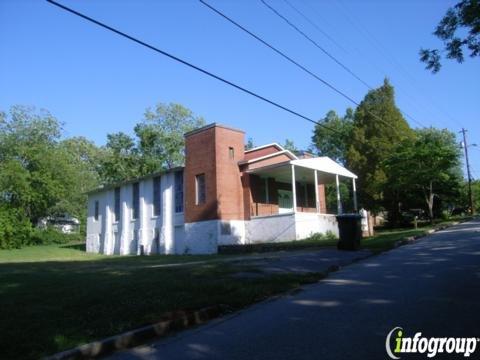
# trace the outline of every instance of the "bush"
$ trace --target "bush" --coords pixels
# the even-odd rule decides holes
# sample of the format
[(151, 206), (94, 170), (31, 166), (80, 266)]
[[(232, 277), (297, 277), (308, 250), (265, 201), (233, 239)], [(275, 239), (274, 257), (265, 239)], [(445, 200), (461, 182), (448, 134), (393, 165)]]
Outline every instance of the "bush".
[(52, 227), (45, 229), (41, 229), (35, 228), (32, 233), (31, 238), (31, 242), (36, 245), (57, 244), (65, 244), (70, 242), (83, 240), (82, 235), (78, 233), (70, 234), (66, 234)]
[(447, 210), (443, 210), (441, 214), (441, 219), (445, 221), (450, 220), (451, 218), (451, 212)]
[(325, 234), (321, 233), (320, 232), (311, 234), (308, 238), (304, 239), (306, 240), (317, 241), (333, 241), (337, 239), (336, 235), (331, 231), (327, 231)]
[(8, 208), (4, 206), (0, 206), (0, 249), (6, 249), (19, 248), (23, 246), (31, 244), (31, 238), (32, 228), (30, 222), (22, 210), (13, 208)]

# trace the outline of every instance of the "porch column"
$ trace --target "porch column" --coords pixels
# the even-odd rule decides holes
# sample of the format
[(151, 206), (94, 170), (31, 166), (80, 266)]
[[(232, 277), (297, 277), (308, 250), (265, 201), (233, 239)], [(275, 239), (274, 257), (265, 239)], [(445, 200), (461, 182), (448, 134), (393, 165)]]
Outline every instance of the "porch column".
[(354, 211), (357, 212), (358, 210), (357, 200), (356, 183), (355, 178), (352, 178), (353, 191), (353, 195)]
[(293, 212), (296, 213), (297, 211), (296, 191), (296, 186), (295, 173), (295, 169), (293, 164), (291, 165), (292, 175), (292, 186), (293, 204)]
[(315, 190), (315, 194), (316, 208), (316, 212), (320, 214), (319, 192), (318, 194), (318, 177), (317, 170), (314, 170), (314, 174)]
[(337, 212), (338, 214), (342, 214), (343, 213), (341, 201), (340, 188), (339, 177), (337, 173), (336, 178), (336, 182), (337, 200)]

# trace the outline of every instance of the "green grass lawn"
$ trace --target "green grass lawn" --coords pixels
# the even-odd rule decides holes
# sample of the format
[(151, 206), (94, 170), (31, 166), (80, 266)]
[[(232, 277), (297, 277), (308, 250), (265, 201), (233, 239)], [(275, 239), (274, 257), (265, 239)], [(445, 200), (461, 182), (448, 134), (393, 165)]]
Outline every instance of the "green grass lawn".
[(472, 216), (465, 216), (461, 217), (459, 216), (447, 221), (436, 221), (433, 225), (428, 223), (424, 223), (416, 229), (412, 228), (388, 229), (377, 230), (374, 236), (362, 239), (362, 248), (370, 249), (375, 252), (380, 252), (389, 250), (394, 248), (395, 243), (409, 237), (426, 235), (428, 231), (442, 226), (449, 226), (455, 221), (461, 222), (462, 221), (467, 221), (473, 218)]
[(235, 272), (244, 270), (222, 261), (210, 261), (206, 263), (168, 268), (155, 266), (160, 264), (206, 260), (216, 260), (219, 256), (162, 256), (140, 257), (113, 257), (85, 254), (79, 246), (67, 246), (51, 245), (0, 252), (0, 359), (34, 359), (89, 342), (159, 321), (163, 314), (170, 311), (196, 309), (223, 303), (232, 309), (237, 309), (273, 295), (319, 279), (319, 275), (281, 275), (252, 278), (231, 277)]
[[(233, 256), (228, 255), (168, 256), (109, 256), (86, 254), (82, 244), (25, 247), (18, 250), (0, 250), (0, 359), (35, 359), (88, 342), (100, 339), (158, 321), (167, 312), (179, 310), (191, 310), (221, 304), (235, 310), (268, 297), (320, 279), (323, 274), (297, 275), (293, 274), (252, 277), (231, 276), (247, 269), (222, 260)], [(420, 235), (431, 227), (416, 229), (404, 229), (378, 232), (376, 236), (361, 240), (364, 247), (377, 252), (391, 249), (395, 242), (409, 236)], [(279, 244), (268, 244), (270, 251), (316, 248), (336, 245), (336, 240), (317, 240), (311, 239)], [(167, 267), (161, 265), (183, 263), (183, 266)], [(250, 267), (246, 271), (256, 271)]]
[(408, 237), (417, 236), (426, 234), (428, 229), (422, 228), (420, 229), (404, 229), (388, 230), (378, 231), (375, 236), (364, 238), (361, 243), (363, 248), (371, 250), (375, 252), (379, 252), (388, 250), (392, 249), (397, 241), (402, 240)]
[(243, 245), (238, 245), (220, 246), (219, 251), (224, 254), (237, 254), (260, 253), (278, 251), (286, 251), (306, 249), (317, 249), (319, 248), (336, 246), (338, 239), (332, 238), (319, 239), (318, 237), (313, 236), (306, 239), (286, 242), (266, 243)]

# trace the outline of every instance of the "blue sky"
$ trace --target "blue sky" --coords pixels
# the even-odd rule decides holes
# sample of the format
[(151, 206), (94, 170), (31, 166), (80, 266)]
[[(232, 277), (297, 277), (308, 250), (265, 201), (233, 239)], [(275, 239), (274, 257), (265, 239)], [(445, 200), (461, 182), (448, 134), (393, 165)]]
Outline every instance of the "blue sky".
[[(179, 102), (211, 122), (218, 122), (244, 129), (257, 145), (290, 138), (301, 148), (309, 147), (313, 125), (251, 97), (193, 70), (65, 12), (41, 0), (0, 0), (0, 109), (7, 110), (13, 104), (23, 104), (47, 109), (65, 124), (65, 136), (85, 136), (99, 144), (105, 143), (107, 133), (121, 131), (132, 133), (133, 126), (142, 119), (145, 108), (160, 102)], [(463, 65), (445, 60), (441, 72), (433, 76), (418, 59), (419, 47), (437, 47), (441, 45), (431, 33), (445, 12), (455, 1), (424, 0), (372, 1), (340, 0), (336, 1), (290, 0), (336, 42), (334, 43), (296, 13), (282, 0), (267, 0), (368, 83), (376, 88), (386, 75), (395, 86), (398, 106), (424, 126), (447, 128), (458, 133), (462, 126), (469, 130), (469, 142), (480, 144), (480, 101), (479, 60), (468, 58)], [(196, 0), (164, 1), (84, 1), (62, 0), (64, 4), (117, 28), (313, 118), (321, 119), (331, 108), (342, 114), (352, 104), (228, 23)], [(234, 1), (209, 0), (208, 2), (315, 72), (359, 102), (368, 89), (289, 27), (258, 0)], [(480, 179), (480, 146), (470, 150), (474, 176)], [(413, 128), (419, 126), (409, 120)]]

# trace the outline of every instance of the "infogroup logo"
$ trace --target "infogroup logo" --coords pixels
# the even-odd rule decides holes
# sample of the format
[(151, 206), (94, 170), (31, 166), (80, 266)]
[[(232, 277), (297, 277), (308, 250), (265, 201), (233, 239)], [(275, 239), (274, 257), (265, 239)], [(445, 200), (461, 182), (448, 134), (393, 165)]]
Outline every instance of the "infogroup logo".
[(403, 328), (399, 327), (395, 327), (388, 334), (386, 338), (386, 352), (391, 359), (401, 359), (400, 355), (412, 353), (426, 354), (427, 358), (432, 358), (439, 354), (445, 353), (463, 355), (464, 357), (468, 357), (475, 352), (479, 338), (472, 337), (466, 338), (458, 338), (448, 337), (439, 338), (433, 337), (429, 338), (423, 337), (421, 332), (417, 332), (413, 337), (405, 337), (404, 334)]

